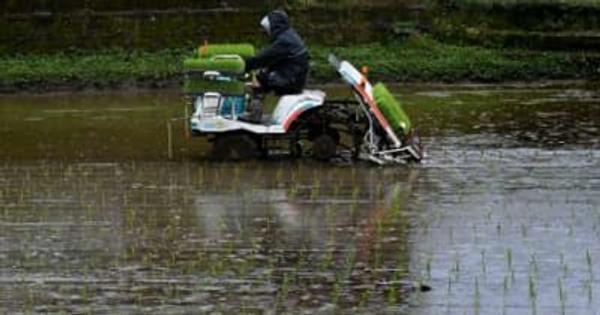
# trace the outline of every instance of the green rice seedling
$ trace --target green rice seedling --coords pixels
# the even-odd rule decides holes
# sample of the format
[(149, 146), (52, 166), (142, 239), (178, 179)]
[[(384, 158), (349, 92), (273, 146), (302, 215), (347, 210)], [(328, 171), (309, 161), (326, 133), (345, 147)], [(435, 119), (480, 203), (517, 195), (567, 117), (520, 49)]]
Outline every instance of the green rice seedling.
[(393, 305), (397, 303), (397, 293), (396, 289), (392, 284), (388, 290), (387, 299), (388, 304)]
[(197, 174), (197, 178), (196, 181), (199, 187), (203, 187), (204, 186), (205, 176), (204, 165), (203, 167), (199, 167), (196, 176)]
[[(35, 303), (35, 298), (33, 292), (31, 288), (28, 288), (27, 291), (26, 305), (25, 305), (27, 310), (32, 311), (33, 311)], [(31, 313), (33, 312), (28, 312)]]
[(378, 106), (391, 125), (392, 129), (400, 134), (408, 134), (411, 130), (411, 122), (401, 105), (386, 87), (383, 83), (378, 83), (373, 88), (373, 96)]
[(288, 274), (286, 274), (288, 273), (284, 274), (281, 286), (279, 297), (280, 301), (283, 301), (287, 299), (289, 293), (290, 287), (290, 280)]
[(514, 269), (510, 271), (511, 280), (511, 284), (514, 284), (515, 282), (515, 273)]
[(222, 262), (220, 259), (217, 261), (212, 261), (210, 265), (210, 274), (214, 277), (218, 276), (221, 272), (222, 268)]
[(89, 299), (89, 293), (88, 286), (85, 284), (83, 284), (80, 290), (80, 294), (83, 300), (87, 302)]
[(530, 268), (532, 268), (532, 270), (535, 276), (537, 277), (539, 273), (538, 263), (537, 262), (536, 255), (534, 254), (532, 254), (530, 260)]
[(427, 260), (426, 265), (427, 279), (428, 281), (431, 280), (431, 272), (432, 266), (431, 268), (432, 262), (432, 258), (430, 255)]
[(202, 58), (207, 58), (212, 57), (216, 55), (237, 55), (243, 58), (251, 57), (255, 55), (255, 48), (252, 44), (244, 43), (240, 43), (238, 44), (215, 44), (201, 45), (198, 49), (198, 53), (197, 57)]
[(375, 252), (374, 253), (374, 267), (377, 268), (381, 267), (383, 263), (383, 258), (382, 247), (380, 242), (377, 242), (374, 247)]
[(288, 194), (290, 198), (295, 198), (298, 194), (298, 184), (295, 182), (291, 182), (288, 189)]
[(587, 249), (586, 252), (586, 262), (588, 267), (588, 271), (590, 275), (590, 277), (593, 276), (592, 259), (589, 249)]
[(261, 278), (268, 283), (271, 284), (273, 283), (273, 277), (274, 271), (276, 268), (276, 264), (274, 260), (275, 259), (269, 259), (268, 262), (268, 267), (266, 271), (266, 272), (261, 275)]
[(511, 250), (510, 248), (506, 250), (506, 255), (507, 267), (509, 271), (512, 271), (513, 269), (513, 263), (512, 248)]
[(129, 208), (127, 211), (126, 221), (129, 229), (132, 230), (136, 222), (137, 214), (137, 213), (135, 208)]
[(485, 249), (482, 249), (480, 253), (481, 258), (482, 272), (484, 276), (485, 276), (487, 268), (486, 263), (487, 265), (486, 258), (486, 254)]
[(360, 297), (359, 306), (360, 307), (364, 307), (367, 303), (371, 297), (372, 294), (371, 289), (366, 289), (368, 290), (363, 291)]
[(355, 184), (354, 185), (352, 192), (352, 199), (353, 201), (357, 201), (360, 197), (360, 187)]
[(344, 281), (340, 278), (342, 277), (336, 277), (336, 281), (334, 282), (332, 286), (331, 297), (330, 296), (331, 301), (334, 305), (338, 303), (342, 292), (342, 286), (341, 282)]
[(451, 271), (454, 273), (455, 277), (456, 280), (460, 279), (459, 278), (461, 266), (460, 268), (460, 257), (458, 253), (456, 253), (455, 256), (454, 263), (453, 267)]
[(358, 208), (358, 205), (356, 203), (352, 203), (354, 204), (350, 205), (349, 210), (349, 217), (353, 218), (355, 216), (357, 208)]
[(568, 277), (569, 271), (569, 267), (567, 263), (565, 262), (560, 265), (562, 265), (563, 277), (566, 278)]
[(296, 267), (297, 269), (301, 269), (303, 265), (305, 265), (307, 261), (307, 254), (306, 256), (307, 251), (306, 248), (301, 248), (303, 249), (298, 249), (297, 253), (298, 257), (298, 262), (297, 260)]
[(310, 199), (313, 200), (317, 199), (320, 195), (320, 189), (321, 183), (318, 177), (316, 176), (314, 176), (310, 194)]
[(236, 262), (235, 267), (237, 267), (237, 273), (236, 273), (238, 277), (243, 277), (247, 276), (250, 270), (251, 265), (249, 261), (246, 259), (244, 259), (240, 262)]
[(593, 301), (593, 282), (592, 280), (588, 280), (586, 285), (587, 289), (588, 304), (590, 304), (591, 305)]
[(530, 274), (528, 278), (528, 286), (529, 298), (532, 303), (535, 303), (537, 296), (537, 290), (536, 286), (535, 281), (532, 275)]
[(189, 71), (217, 71), (227, 73), (238, 74), (242, 74), (245, 68), (245, 64), (244, 59), (232, 57), (218, 56), (209, 59), (205, 59), (191, 58), (184, 59), (183, 66), (184, 70)]
[(329, 249), (324, 251), (324, 254), (320, 263), (320, 270), (325, 271), (329, 269), (332, 266), (333, 262), (333, 249)]
[(480, 308), (480, 291), (479, 286), (478, 279), (479, 278), (475, 277), (474, 286), (474, 304), (473, 302), (474, 312), (475, 314), (479, 314)]
[(339, 197), (340, 191), (340, 185), (339, 181), (336, 181), (333, 187), (333, 190), (332, 195), (335, 197)]
[(280, 165), (277, 169), (275, 176), (275, 179), (277, 183), (281, 183), (283, 179), (283, 167)]
[(135, 296), (136, 305), (139, 309), (143, 304), (143, 295), (140, 291), (140, 293), (136, 293)]
[(399, 214), (402, 208), (402, 197), (398, 186), (394, 186), (393, 192), (392, 194), (391, 207), (394, 212), (394, 213)]
[(472, 226), (472, 235), (475, 240), (476, 243), (478, 239), (477, 227), (475, 223), (473, 223)]
[(350, 277), (351, 274), (355, 264), (356, 258), (356, 250), (354, 249), (350, 249), (352, 250), (347, 251), (346, 256), (345, 254), (344, 261), (346, 277)]
[(565, 314), (566, 295), (565, 291), (564, 290), (561, 278), (558, 278), (558, 291), (559, 299), (561, 310), (561, 314)]
[(571, 238), (573, 236), (574, 230), (573, 226), (571, 223), (568, 228), (568, 234)]
[(375, 222), (376, 232), (377, 239), (380, 240), (384, 232), (384, 226), (383, 221), (381, 218), (377, 218)]

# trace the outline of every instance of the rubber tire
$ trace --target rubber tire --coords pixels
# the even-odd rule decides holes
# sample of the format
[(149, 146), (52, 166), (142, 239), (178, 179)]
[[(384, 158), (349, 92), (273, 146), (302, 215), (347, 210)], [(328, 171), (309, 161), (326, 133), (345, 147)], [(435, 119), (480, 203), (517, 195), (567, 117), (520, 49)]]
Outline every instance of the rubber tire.
[(314, 158), (318, 160), (324, 161), (328, 161), (336, 155), (337, 151), (337, 144), (335, 139), (331, 135), (327, 134), (322, 134), (316, 138), (313, 142), (312, 149)]
[(253, 159), (258, 157), (259, 153), (257, 140), (246, 134), (225, 134), (223, 135), (218, 135), (214, 141), (212, 153), (213, 158), (220, 160), (224, 160), (235, 161)]

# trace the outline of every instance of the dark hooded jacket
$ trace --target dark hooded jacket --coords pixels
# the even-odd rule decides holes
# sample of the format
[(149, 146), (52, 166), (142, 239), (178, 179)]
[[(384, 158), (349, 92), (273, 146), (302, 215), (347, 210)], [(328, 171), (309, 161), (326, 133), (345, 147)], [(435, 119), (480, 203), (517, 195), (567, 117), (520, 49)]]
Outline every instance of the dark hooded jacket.
[(246, 59), (246, 71), (265, 68), (267, 73), (271, 73), (270, 78), (277, 78), (266, 83), (279, 94), (292, 94), (301, 92), (306, 82), (309, 69), (309, 53), (303, 41), (295, 30), (290, 26), (287, 14), (281, 10), (275, 10), (268, 15), (270, 27), (269, 33), (271, 37), (271, 44), (267, 47), (259, 52), (256, 56)]

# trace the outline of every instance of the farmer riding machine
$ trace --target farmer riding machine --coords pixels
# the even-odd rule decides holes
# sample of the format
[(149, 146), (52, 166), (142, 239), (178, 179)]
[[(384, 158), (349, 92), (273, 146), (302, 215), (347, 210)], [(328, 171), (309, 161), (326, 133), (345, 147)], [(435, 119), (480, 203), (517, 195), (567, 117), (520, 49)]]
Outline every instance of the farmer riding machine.
[(300, 94), (281, 96), (272, 114), (249, 120), (247, 113), (255, 110), (255, 101), (248, 83), (252, 75), (244, 73), (244, 58), (254, 54), (254, 46), (246, 44), (227, 44), (223, 45), (203, 45), (195, 56), (184, 61), (186, 73), (184, 89), (192, 113), (189, 119), (192, 135), (206, 137), (213, 143), (213, 157), (225, 159), (244, 159), (283, 153), (296, 157), (306, 156), (325, 161), (336, 157), (347, 156), (380, 164), (404, 163), (408, 161), (420, 161), (424, 155), (419, 137), (414, 133), (410, 120), (398, 102), (382, 83), (372, 86), (365, 76), (351, 64), (330, 54), (329, 61), (353, 92), (355, 100), (342, 100), (326, 99), (326, 94), (319, 90), (305, 90)]

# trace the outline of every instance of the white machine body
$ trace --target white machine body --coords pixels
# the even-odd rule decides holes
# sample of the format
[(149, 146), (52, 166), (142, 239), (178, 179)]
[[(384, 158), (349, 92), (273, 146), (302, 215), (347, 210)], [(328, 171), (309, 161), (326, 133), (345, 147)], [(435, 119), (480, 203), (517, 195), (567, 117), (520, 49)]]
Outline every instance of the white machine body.
[(272, 115), (265, 121), (261, 123), (252, 123), (239, 120), (235, 113), (229, 116), (218, 115), (219, 109), (223, 101), (223, 97), (218, 93), (207, 93), (196, 97), (194, 104), (194, 112), (190, 119), (191, 130), (196, 133), (203, 134), (209, 134), (229, 132), (242, 130), (257, 134), (282, 134), (286, 133), (292, 124), (300, 115), (306, 111), (323, 105), (325, 98), (325, 92), (318, 90), (304, 90), (303, 93), (294, 95), (286, 95), (281, 97)]

